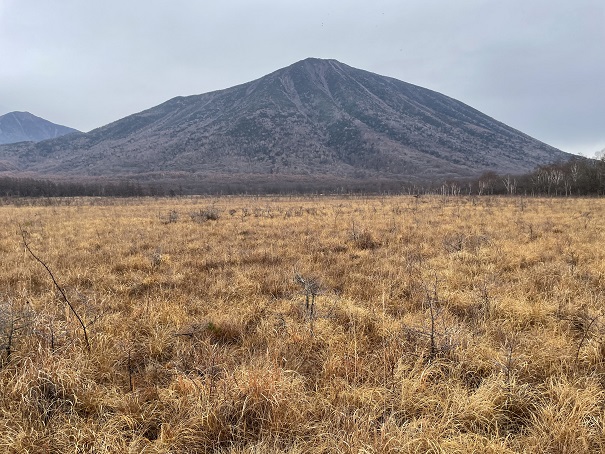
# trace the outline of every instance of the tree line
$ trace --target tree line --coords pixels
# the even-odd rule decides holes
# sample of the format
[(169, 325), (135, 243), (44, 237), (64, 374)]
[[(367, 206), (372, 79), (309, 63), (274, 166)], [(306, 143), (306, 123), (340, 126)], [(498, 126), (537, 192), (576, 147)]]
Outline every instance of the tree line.
[(0, 177), (0, 197), (75, 197), (80, 196), (109, 197), (169, 196), (200, 194), (301, 194), (417, 194), (470, 195), (521, 195), (544, 196), (605, 196), (605, 156), (598, 160), (579, 157), (567, 161), (541, 166), (527, 174), (519, 175), (501, 174), (489, 171), (474, 179), (455, 179), (422, 184), (410, 184), (403, 181), (389, 180), (376, 181), (369, 178), (330, 183), (313, 181), (288, 182), (284, 181), (248, 182), (238, 181), (224, 182), (197, 180), (182, 181), (178, 185), (165, 182), (147, 185), (132, 181), (108, 182), (98, 181), (94, 182), (42, 180), (31, 178)]
[(110, 197), (129, 197), (151, 195), (155, 195), (155, 188), (143, 186), (138, 183), (125, 181), (123, 182), (78, 182), (42, 180), (29, 178), (0, 177), (0, 197), (71, 197), (82, 196), (101, 197), (105, 196)]
[(540, 166), (530, 173), (521, 175), (503, 175), (492, 172), (486, 172), (478, 178), (460, 181), (448, 181), (441, 186), (441, 192), (474, 194), (479, 195), (514, 195), (551, 196), (600, 196), (605, 195), (605, 157), (598, 160), (579, 157), (575, 157), (568, 161)]

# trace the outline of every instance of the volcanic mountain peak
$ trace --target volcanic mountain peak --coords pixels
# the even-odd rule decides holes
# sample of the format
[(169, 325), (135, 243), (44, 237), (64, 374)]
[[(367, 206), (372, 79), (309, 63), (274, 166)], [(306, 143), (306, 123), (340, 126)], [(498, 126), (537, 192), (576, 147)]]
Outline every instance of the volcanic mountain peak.
[(77, 134), (35, 144), (0, 148), (0, 159), (16, 168), (47, 174), (81, 176), (122, 176), (126, 177), (179, 175), (179, 178), (247, 180), (252, 175), (273, 180), (304, 179), (364, 179), (419, 180), (475, 176), (487, 170), (514, 173), (531, 172), (537, 165), (568, 159), (569, 155), (534, 139), (452, 98), (418, 86), (348, 66), (335, 60), (308, 58), (253, 81), (229, 88), (204, 94), (173, 98), (157, 106), (119, 120), (85, 134)]

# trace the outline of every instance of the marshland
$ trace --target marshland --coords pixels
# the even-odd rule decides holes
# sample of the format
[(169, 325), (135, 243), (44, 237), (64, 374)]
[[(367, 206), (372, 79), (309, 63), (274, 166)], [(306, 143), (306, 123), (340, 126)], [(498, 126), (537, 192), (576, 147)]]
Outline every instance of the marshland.
[(511, 452), (585, 453), (605, 450), (605, 200), (592, 198), (424, 196), (226, 197), (4, 199), (0, 208), (0, 446), (1, 452), (130, 452), (173, 453), (186, 452), (285, 453), (334, 452), (502, 453)]

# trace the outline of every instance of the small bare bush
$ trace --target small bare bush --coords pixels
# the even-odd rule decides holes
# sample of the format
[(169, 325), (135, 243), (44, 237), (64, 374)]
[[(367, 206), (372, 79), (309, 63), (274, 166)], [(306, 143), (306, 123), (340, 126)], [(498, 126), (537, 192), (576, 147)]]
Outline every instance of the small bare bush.
[(360, 229), (353, 224), (349, 237), (350, 241), (354, 244), (355, 247), (361, 250), (371, 250), (376, 248), (380, 246), (380, 243), (376, 240), (371, 232), (367, 229)]
[(6, 296), (0, 296), (0, 350), (3, 354), (0, 358), (0, 366), (6, 362), (9, 362), (13, 353), (17, 350), (19, 345), (32, 331), (34, 318), (31, 309), (28, 304), (22, 305), (18, 305), (13, 299)]
[(178, 212), (175, 210), (170, 210), (169, 212), (164, 214), (160, 214), (159, 217), (160, 221), (164, 224), (170, 224), (175, 223), (179, 220), (180, 216)]
[(220, 212), (217, 208), (211, 207), (207, 207), (207, 208), (196, 211), (190, 213), (191, 220), (198, 223), (202, 223), (208, 221), (216, 221), (220, 219)]

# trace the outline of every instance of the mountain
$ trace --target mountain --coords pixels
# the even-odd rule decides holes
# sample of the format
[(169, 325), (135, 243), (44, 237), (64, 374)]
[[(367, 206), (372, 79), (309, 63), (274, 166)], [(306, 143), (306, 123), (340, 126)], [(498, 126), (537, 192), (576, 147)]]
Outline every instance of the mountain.
[(28, 112), (11, 112), (4, 115), (0, 116), (0, 144), (7, 144), (26, 141), (31, 141), (36, 142), (55, 138), (78, 131), (72, 128), (56, 124), (34, 115)]
[(568, 159), (570, 155), (534, 139), (454, 99), (430, 90), (394, 79), (351, 67), (337, 61), (310, 58), (274, 72), (257, 80), (227, 89), (199, 95), (175, 98), (155, 107), (119, 120), (85, 134), (74, 134), (41, 142), (0, 147), (0, 167), (37, 174), (79, 177), (112, 177), (247, 181), (252, 179), (310, 181), (361, 180), (420, 180), (475, 176), (487, 170), (511, 173), (526, 173), (541, 164)]

